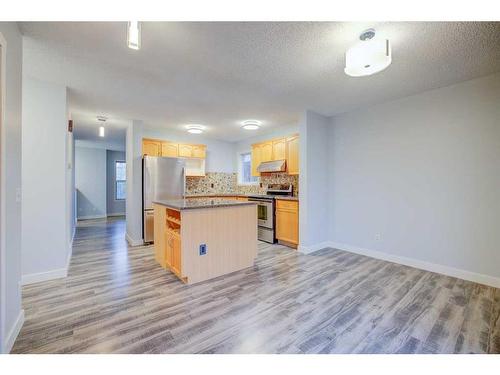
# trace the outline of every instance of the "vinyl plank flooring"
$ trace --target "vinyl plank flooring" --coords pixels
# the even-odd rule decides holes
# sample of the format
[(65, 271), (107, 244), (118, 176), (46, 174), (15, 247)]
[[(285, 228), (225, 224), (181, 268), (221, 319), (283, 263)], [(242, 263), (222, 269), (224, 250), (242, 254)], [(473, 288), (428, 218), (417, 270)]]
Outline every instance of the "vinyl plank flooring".
[(73, 255), (67, 278), (23, 286), (23, 304), (27, 318), (11, 352), (16, 353), (500, 353), (500, 290), (482, 285), (333, 249), (325, 249), (306, 255), (286, 247), (259, 242), (259, 251), (255, 266), (195, 285), (186, 285), (155, 263), (152, 246), (128, 247), (125, 240), (125, 222), (122, 217), (103, 220), (90, 220), (79, 223), (73, 247)]

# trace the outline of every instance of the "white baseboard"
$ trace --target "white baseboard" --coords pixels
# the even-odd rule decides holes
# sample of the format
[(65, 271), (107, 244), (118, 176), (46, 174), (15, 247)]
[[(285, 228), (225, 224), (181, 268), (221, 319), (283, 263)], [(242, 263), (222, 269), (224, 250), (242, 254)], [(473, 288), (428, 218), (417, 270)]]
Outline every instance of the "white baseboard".
[[(62, 278), (67, 276), (68, 267), (52, 270), (44, 272), (22, 275), (21, 285), (27, 285), (40, 282), (45, 281)], [(69, 255), (67, 262), (70, 262), (71, 257)]]
[(5, 339), (5, 345), (3, 349), (4, 353), (10, 353), (17, 337), (24, 323), (25, 319), (25, 314), (24, 309), (21, 309), (15, 322), (13, 326), (10, 330)]
[(133, 239), (127, 232), (126, 237), (126, 239), (130, 246), (134, 247), (135, 246), (140, 246), (144, 244), (143, 240), (141, 239)]
[(382, 260), (396, 263), (432, 272), (443, 274), (449, 276), (490, 286), (500, 288), (500, 278), (473, 272), (443, 265), (401, 256), (391, 254), (375, 250), (368, 249), (341, 243), (334, 242), (330, 241), (326, 247), (329, 247), (366, 256)]
[(122, 213), (111, 213), (107, 214), (107, 217), (113, 217), (124, 216), (127, 214), (124, 212)]
[(83, 220), (102, 219), (103, 219), (107, 217), (107, 215), (90, 215), (88, 216), (79, 216), (77, 219), (78, 221)]
[(308, 254), (325, 248), (331, 247), (331, 243), (330, 241), (326, 241), (320, 243), (306, 246), (302, 245), (298, 245), (298, 251), (304, 254)]

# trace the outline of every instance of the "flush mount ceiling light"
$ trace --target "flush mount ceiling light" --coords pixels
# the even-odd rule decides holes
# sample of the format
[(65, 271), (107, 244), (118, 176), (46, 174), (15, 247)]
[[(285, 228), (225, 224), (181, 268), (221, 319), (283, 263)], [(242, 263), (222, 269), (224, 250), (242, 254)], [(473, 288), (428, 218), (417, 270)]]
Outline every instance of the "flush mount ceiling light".
[(379, 72), (385, 69), (390, 65), (392, 61), (390, 43), (388, 39), (379, 39), (375, 38), (375, 29), (369, 29), (360, 34), (360, 42), (347, 50), (346, 55), (346, 65), (344, 70), (347, 75), (354, 77), (368, 76)]
[(139, 22), (137, 21), (130, 21), (129, 23), (128, 21), (127, 36), (127, 44), (130, 49), (139, 50), (141, 46), (141, 26)]
[(187, 131), (192, 134), (202, 134), (205, 128), (203, 125), (195, 124), (191, 124), (186, 126)]
[(261, 121), (255, 120), (247, 120), (242, 122), (242, 128), (246, 130), (255, 130), (259, 129), (261, 125)]
[(99, 136), (101, 137), (105, 137), (105, 129), (104, 125), (107, 119), (105, 116), (97, 116), (97, 121), (102, 124), (104, 124), (99, 127)]

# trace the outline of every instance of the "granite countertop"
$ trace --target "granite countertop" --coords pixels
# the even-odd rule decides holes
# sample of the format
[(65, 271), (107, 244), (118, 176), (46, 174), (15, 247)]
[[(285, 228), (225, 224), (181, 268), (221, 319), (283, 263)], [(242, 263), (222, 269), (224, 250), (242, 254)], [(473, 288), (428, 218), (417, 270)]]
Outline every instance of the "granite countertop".
[(173, 209), (180, 210), (193, 209), (208, 208), (225, 207), (232, 206), (251, 205), (255, 205), (257, 202), (246, 201), (228, 200), (221, 198), (208, 198), (204, 199), (203, 198), (194, 200), (186, 199), (178, 199), (166, 200), (154, 201), (153, 203), (159, 204)]
[[(215, 197), (225, 197), (223, 196), (232, 197), (248, 197), (257, 195), (259, 194), (251, 194), (231, 193), (211, 193), (207, 194), (190, 194), (185, 196), (185, 198), (197, 198), (208, 197), (206, 198)], [(276, 197), (276, 199), (285, 200), (298, 201), (300, 197), (296, 196), (279, 196), (281, 197)]]
[(245, 197), (249, 195), (238, 193), (200, 193), (198, 194), (191, 194), (185, 195), (185, 198), (207, 197), (219, 197), (223, 196), (234, 197)]

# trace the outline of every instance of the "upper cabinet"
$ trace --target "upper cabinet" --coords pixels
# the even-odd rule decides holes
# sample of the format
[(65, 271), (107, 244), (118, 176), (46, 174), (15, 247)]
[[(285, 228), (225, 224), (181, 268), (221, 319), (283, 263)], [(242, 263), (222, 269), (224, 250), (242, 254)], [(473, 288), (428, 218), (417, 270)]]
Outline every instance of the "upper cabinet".
[(193, 145), (192, 152), (192, 157), (195, 158), (200, 158), (205, 159), (206, 157), (206, 146), (204, 145)]
[(154, 139), (143, 139), (143, 155), (167, 157), (183, 157), (197, 160), (189, 160), (186, 165), (186, 176), (205, 176), (205, 170), (206, 145), (186, 144)]
[(177, 143), (167, 142), (162, 142), (162, 147), (161, 156), (166, 157), (178, 157), (178, 152), (179, 146)]
[(260, 158), (261, 156), (261, 162), (273, 161), (273, 147), (272, 142), (265, 142), (261, 144), (261, 153)]
[(193, 146), (189, 144), (179, 144), (179, 151), (178, 156), (181, 157), (192, 157), (192, 152)]
[(287, 164), (287, 173), (296, 175), (299, 174), (299, 138), (298, 133), (290, 136), (271, 140), (255, 144), (252, 145), (252, 176), (258, 176), (261, 174), (257, 171), (257, 167), (263, 162), (279, 160), (286, 160)]
[(273, 160), (285, 160), (286, 158), (286, 142), (285, 138), (277, 140), (276, 140), (272, 142), (272, 156)]
[(162, 148), (161, 141), (151, 140), (143, 140), (143, 155), (156, 156), (161, 156), (162, 154)]
[(299, 135), (294, 135), (286, 138), (286, 152), (287, 168), (288, 174), (293, 175), (299, 175)]
[(252, 176), (260, 176), (260, 174), (257, 170), (257, 168), (261, 162), (261, 145), (259, 144), (254, 144), (256, 145), (252, 145), (251, 158), (251, 166)]

